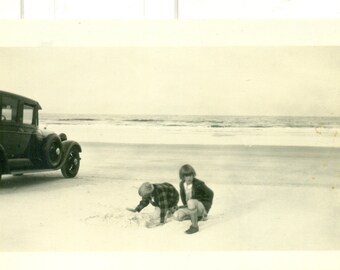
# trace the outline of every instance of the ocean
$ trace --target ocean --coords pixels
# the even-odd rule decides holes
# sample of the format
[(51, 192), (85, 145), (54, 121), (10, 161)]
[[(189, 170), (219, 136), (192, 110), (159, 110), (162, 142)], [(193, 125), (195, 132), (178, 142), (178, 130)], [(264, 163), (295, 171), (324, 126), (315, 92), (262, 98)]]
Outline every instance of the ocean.
[(74, 114), (41, 114), (41, 121), (45, 123), (54, 124), (61, 124), (65, 125), (70, 124), (89, 124), (104, 123), (109, 125), (126, 126), (153, 126), (176, 127), (191, 127), (214, 128), (275, 128), (279, 127), (296, 128), (340, 128), (340, 117), (313, 117), (279, 116), (227, 116), (215, 115), (211, 116), (199, 115), (118, 115)]
[(340, 117), (310, 117), (276, 116), (237, 116), (203, 115), (104, 115), (96, 114), (56, 114), (40, 113), (40, 127), (58, 132), (71, 133), (74, 140), (97, 142), (128, 143), (181, 144), (205, 144), (228, 145), (283, 145), (306, 146), (335, 147), (340, 147)]

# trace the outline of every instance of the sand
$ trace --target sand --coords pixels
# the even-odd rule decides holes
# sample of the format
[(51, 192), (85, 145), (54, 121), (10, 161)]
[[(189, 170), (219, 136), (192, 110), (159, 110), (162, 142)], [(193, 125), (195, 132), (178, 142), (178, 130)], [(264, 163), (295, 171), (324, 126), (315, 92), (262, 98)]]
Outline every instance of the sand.
[[(206, 259), (195, 268), (207, 269), (209, 260), (240, 263), (243, 259), (236, 251), (248, 254), (247, 262), (261, 258), (263, 250), (268, 257), (268, 252), (317, 252), (302, 258), (302, 262), (311, 261), (324, 253), (340, 249), (340, 159), (339, 148), (314, 147), (179, 145), (125, 144), (82, 142), (83, 149), (80, 172), (75, 179), (64, 179), (59, 171), (30, 174), (19, 176), (4, 176), (0, 184), (0, 213), (1, 219), (0, 250), (3, 261), (15, 262), (19, 269), (25, 258), (41, 266), (36, 254), (43, 252), (45, 260), (59, 261), (59, 251), (69, 258), (69, 252), (81, 252), (80, 259), (84, 268), (93, 269), (106, 253), (115, 254), (114, 261), (123, 269), (140, 267), (137, 261), (126, 259), (128, 253), (141, 260), (141, 256), (153, 259), (153, 253), (159, 258), (172, 261), (173, 252), (185, 261), (195, 255), (195, 261), (200, 260), (202, 251)], [(165, 225), (151, 229), (145, 228), (145, 223), (153, 212), (153, 207), (149, 206), (140, 213), (130, 213), (124, 208), (137, 206), (139, 200), (137, 189), (144, 180), (156, 183), (169, 182), (178, 187), (178, 168), (185, 163), (191, 163), (196, 169), (198, 178), (204, 181), (216, 193), (208, 221), (199, 222), (200, 232), (193, 235), (187, 235), (183, 232), (191, 225), (189, 221), (178, 222), (170, 219)], [(277, 262), (286, 258), (275, 253), (265, 263), (277, 268), (283, 265)], [(78, 257), (71, 256), (69, 265), (79, 265)], [(326, 253), (336, 262), (337, 255)], [(9, 252), (20, 253), (19, 260)], [(62, 269), (58, 263), (53, 265), (52, 269)], [(224, 269), (219, 262), (214, 269)], [(112, 267), (112, 258), (108, 256), (107, 260)], [(337, 269), (333, 262), (328, 269)], [(315, 263), (307, 269), (314, 269)], [(93, 254), (97, 254), (92, 261)]]
[[(186, 251), (271, 250), (336, 250), (340, 248), (339, 234), (340, 230), (340, 166), (339, 148), (288, 147), (252, 146), (154, 145), (96, 143), (82, 143), (83, 150), (80, 173), (75, 179), (64, 179), (59, 171), (31, 174), (20, 176), (3, 176), (0, 192), (1, 202), (0, 209), (1, 221), (0, 251), (8, 251)], [(139, 201), (137, 189), (144, 180), (156, 183), (169, 182), (178, 187), (178, 168), (185, 163), (191, 163), (196, 169), (198, 178), (206, 182), (215, 192), (215, 197), (208, 221), (200, 222), (200, 232), (190, 236), (183, 233), (190, 225), (189, 221), (179, 222), (169, 219), (166, 225), (150, 229), (145, 228), (145, 222), (153, 212), (153, 207), (149, 206), (140, 213), (131, 213), (125, 210), (126, 207), (135, 207)]]

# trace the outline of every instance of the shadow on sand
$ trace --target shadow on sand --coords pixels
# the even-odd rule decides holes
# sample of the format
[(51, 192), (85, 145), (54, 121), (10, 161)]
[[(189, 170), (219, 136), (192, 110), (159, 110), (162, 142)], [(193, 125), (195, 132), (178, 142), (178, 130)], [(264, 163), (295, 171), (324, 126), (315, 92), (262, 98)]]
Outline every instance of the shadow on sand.
[(7, 190), (11, 190), (21, 188), (26, 188), (36, 186), (43, 186), (58, 182), (59, 181), (64, 181), (66, 180), (63, 176), (58, 173), (49, 174), (43, 173), (45, 174), (32, 174), (16, 176), (3, 176), (3, 177), (0, 182), (0, 188), (2, 191)]

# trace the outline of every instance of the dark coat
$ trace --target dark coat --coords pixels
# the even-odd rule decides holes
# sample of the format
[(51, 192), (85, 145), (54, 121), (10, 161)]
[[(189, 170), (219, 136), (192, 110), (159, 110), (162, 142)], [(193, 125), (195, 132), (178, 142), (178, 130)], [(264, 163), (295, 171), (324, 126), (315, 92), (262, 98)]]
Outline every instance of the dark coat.
[[(213, 202), (214, 192), (202, 181), (198, 179), (194, 178), (192, 185), (192, 199), (196, 199), (201, 202), (204, 206), (208, 214)], [(182, 202), (184, 206), (188, 206), (187, 205), (185, 190), (184, 185), (185, 181), (183, 179), (180, 183), (180, 194)]]

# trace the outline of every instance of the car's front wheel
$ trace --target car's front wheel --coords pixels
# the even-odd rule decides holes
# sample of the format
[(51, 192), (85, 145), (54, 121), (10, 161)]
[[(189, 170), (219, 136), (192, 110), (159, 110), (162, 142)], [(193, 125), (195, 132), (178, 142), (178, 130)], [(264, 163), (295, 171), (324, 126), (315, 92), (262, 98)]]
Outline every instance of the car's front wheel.
[(80, 158), (79, 151), (78, 147), (74, 146), (72, 146), (72, 147), (66, 158), (66, 160), (64, 164), (61, 168), (61, 171), (64, 177), (67, 178), (72, 178), (76, 176), (79, 170), (80, 164)]
[(62, 156), (62, 145), (61, 141), (59, 137), (55, 135), (56, 136), (51, 136), (49, 137), (44, 145), (43, 150), (43, 156), (45, 163), (48, 168), (54, 168), (58, 166), (61, 160)]

